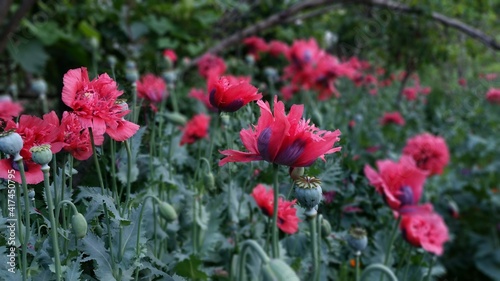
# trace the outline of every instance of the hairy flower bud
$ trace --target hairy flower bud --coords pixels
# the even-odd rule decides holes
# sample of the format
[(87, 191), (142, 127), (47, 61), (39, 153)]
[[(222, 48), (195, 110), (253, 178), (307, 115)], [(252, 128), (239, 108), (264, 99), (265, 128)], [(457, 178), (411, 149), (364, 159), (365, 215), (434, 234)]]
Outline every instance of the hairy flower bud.
[(214, 190), (215, 186), (215, 181), (214, 176), (212, 172), (207, 172), (204, 176), (205, 185), (208, 190)]
[(32, 160), (36, 163), (40, 165), (45, 165), (49, 163), (52, 159), (53, 155), (52, 156), (51, 146), (48, 144), (43, 144), (45, 145), (35, 146), (30, 149), (30, 151), (32, 154)]
[(158, 205), (160, 216), (169, 222), (175, 221), (176, 220), (178, 216), (173, 206), (166, 202), (158, 202)]
[(86, 236), (87, 232), (87, 222), (85, 218), (81, 213), (76, 213), (78, 214), (73, 215), (71, 219), (73, 231), (76, 237), (80, 239)]
[(325, 238), (329, 236), (331, 234), (332, 230), (331, 223), (330, 225), (329, 221), (323, 218), (321, 222), (321, 233), (323, 238)]
[(22, 148), (24, 143), (22, 137), (17, 133), (12, 131), (8, 131), (6, 132), (0, 133), (0, 151), (6, 154), (13, 155), (18, 155)]

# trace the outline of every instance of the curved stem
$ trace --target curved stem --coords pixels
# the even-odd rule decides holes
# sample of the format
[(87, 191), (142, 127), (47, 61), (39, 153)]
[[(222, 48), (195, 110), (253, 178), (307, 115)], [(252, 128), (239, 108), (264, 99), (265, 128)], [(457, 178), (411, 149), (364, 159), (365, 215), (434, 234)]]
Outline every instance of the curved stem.
[(238, 280), (243, 281), (245, 277), (245, 272), (246, 254), (247, 250), (251, 248), (252, 249), (258, 254), (262, 261), (264, 267), (264, 265), (269, 263), (270, 259), (258, 243), (254, 240), (245, 240), (241, 245), (241, 249), (239, 263)]
[(54, 216), (54, 204), (49, 184), (49, 175), (50, 167), (47, 165), (43, 165), (42, 169), (44, 176), (44, 185), (45, 191), (47, 198), (48, 210), (49, 218), (51, 225), (51, 233), (53, 245), (54, 258), (55, 266), (56, 280), (61, 280), (61, 270), (60, 257), (58, 239), (57, 227), (57, 223)]
[(68, 200), (62, 200), (57, 204), (56, 209), (56, 216), (54, 217), (59, 217), (60, 211), (61, 206), (65, 204), (67, 204), (71, 206), (74, 215), (78, 213), (78, 211), (76, 207), (72, 201)]
[(274, 194), (273, 203), (273, 213), (271, 229), (272, 229), (272, 256), (273, 258), (277, 258), (279, 257), (278, 232), (277, 224), (278, 210), (278, 204), (279, 188), (278, 177), (279, 167), (277, 164), (273, 164), (273, 190)]
[(363, 281), (368, 275), (371, 271), (381, 271), (381, 273), (387, 275), (393, 281), (398, 281), (397, 277), (394, 274), (388, 267), (382, 264), (378, 263), (377, 264), (373, 264), (364, 269), (361, 275), (360, 281)]
[(27, 256), (27, 245), (29, 241), (30, 233), (30, 228), (31, 224), (30, 219), (30, 206), (27, 186), (23, 158), (18, 154), (14, 159), (18, 166), (21, 177), (23, 192), (24, 201), (25, 231), (24, 240), (22, 244), (22, 258), (23, 270), (25, 274), (23, 277), (27, 279), (27, 271), (28, 267)]

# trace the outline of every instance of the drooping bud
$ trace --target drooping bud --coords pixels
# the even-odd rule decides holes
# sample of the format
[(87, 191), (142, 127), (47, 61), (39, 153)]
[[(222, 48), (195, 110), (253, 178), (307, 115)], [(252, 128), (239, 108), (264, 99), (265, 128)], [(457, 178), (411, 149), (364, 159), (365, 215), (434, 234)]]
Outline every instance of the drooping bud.
[(304, 171), (305, 171), (304, 167), (290, 167), (289, 170), (289, 174), (291, 178), (295, 181), (297, 180), (304, 175)]
[(312, 217), (317, 214), (317, 207), (320, 202), (322, 198), (322, 194), (321, 181), (317, 178), (308, 176), (304, 176), (296, 180), (295, 196), (300, 205), (306, 209), (305, 216)]
[(268, 264), (264, 264), (263, 272), (264, 274), (264, 280), (283, 281), (299, 281), (300, 279), (291, 267), (281, 259), (272, 259)]
[(47, 165), (52, 159), (53, 155), (52, 153), (50, 144), (43, 144), (45, 145), (35, 146), (30, 149), (30, 151), (32, 154), (32, 160), (36, 163), (43, 166), (43, 165)]
[(81, 213), (78, 213), (73, 215), (71, 220), (73, 232), (78, 239), (80, 239), (86, 236), (87, 232), (87, 222), (85, 218)]
[(1, 133), (0, 134), (0, 151), (6, 154), (12, 155), (15, 156), (20, 152), (23, 147), (23, 140), (21, 136), (17, 133), (13, 131), (9, 131)]
[(166, 202), (158, 202), (158, 206), (159, 212), (161, 217), (165, 219), (166, 221), (171, 222), (176, 220), (178, 216), (175, 209), (174, 210), (173, 206)]
[(368, 243), (367, 234), (365, 229), (358, 227), (354, 227), (349, 230), (347, 237), (347, 242), (350, 247), (354, 250), (357, 255), (360, 255), (361, 251), (363, 251), (366, 247)]
[(175, 112), (165, 112), (164, 115), (168, 122), (173, 123), (171, 124), (182, 126), (186, 124), (187, 120), (187, 118), (183, 115), (179, 113)]
[(331, 234), (332, 230), (331, 223), (330, 225), (329, 221), (323, 218), (321, 222), (321, 233), (323, 238), (325, 238), (329, 236)]
[(214, 190), (215, 186), (215, 179), (213, 174), (210, 170), (209, 172), (205, 173), (204, 177), (205, 185), (206, 188), (211, 191)]

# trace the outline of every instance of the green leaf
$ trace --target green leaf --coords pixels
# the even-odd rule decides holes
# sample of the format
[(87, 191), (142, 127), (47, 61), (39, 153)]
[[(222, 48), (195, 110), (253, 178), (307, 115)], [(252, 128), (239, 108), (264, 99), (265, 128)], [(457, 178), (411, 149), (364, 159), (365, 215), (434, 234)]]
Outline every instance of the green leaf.
[(32, 40), (22, 40), (16, 45), (9, 44), (7, 49), (8, 49), (9, 54), (14, 61), (20, 65), (22, 69), (28, 72), (36, 74), (41, 74), (49, 57), (40, 41), (34, 39)]
[(82, 239), (83, 249), (82, 249), (88, 256), (82, 261), (95, 260), (95, 273), (99, 281), (100, 280), (112, 281), (116, 280), (112, 273), (112, 267), (110, 262), (111, 258), (109, 254), (107, 249), (105, 248), (104, 241), (91, 232), (89, 232), (86, 237)]
[(85, 21), (81, 21), (78, 26), (78, 28), (83, 35), (88, 38), (95, 38), (99, 40), (100, 42), (101, 36), (98, 30), (97, 30), (88, 23)]
[(43, 22), (39, 23), (32, 23), (27, 20), (23, 20), (22, 24), (28, 28), (34, 36), (38, 38), (42, 44), (46, 45), (52, 45), (58, 41), (62, 36), (63, 38), (63, 33), (56, 22), (52, 21)]
[(70, 264), (68, 265), (66, 270), (65, 273), (65, 280), (80, 280), (81, 273), (84, 271), (80, 270), (80, 265), (82, 258), (83, 254), (81, 254), (76, 260), (72, 260)]
[(174, 268), (174, 272), (175, 272), (181, 276), (193, 279), (198, 279), (207, 280), (208, 278), (207, 274), (204, 272), (199, 270), (198, 268), (201, 264), (201, 260), (197, 257), (194, 255), (190, 255), (189, 258), (182, 261), (177, 264)]
[(166, 32), (175, 28), (173, 24), (166, 18), (159, 18), (153, 15), (151, 15), (146, 18), (146, 23), (149, 27), (152, 30), (156, 33), (161, 36), (165, 34)]

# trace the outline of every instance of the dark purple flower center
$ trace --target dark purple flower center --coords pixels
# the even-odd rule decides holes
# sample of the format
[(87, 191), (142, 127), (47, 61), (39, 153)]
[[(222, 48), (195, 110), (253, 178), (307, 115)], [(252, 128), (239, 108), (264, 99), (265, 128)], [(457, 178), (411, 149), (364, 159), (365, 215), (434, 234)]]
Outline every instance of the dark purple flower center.
[(292, 166), (295, 162), (301, 155), (304, 149), (304, 142), (300, 140), (295, 140), (292, 144), (281, 151), (278, 154), (274, 162), (280, 164), (288, 166)]
[(229, 112), (234, 112), (241, 108), (244, 104), (242, 99), (237, 99), (226, 105), (222, 106), (221, 109), (222, 111)]
[(396, 195), (397, 199), (401, 202), (401, 206), (408, 205), (412, 205), (416, 203), (415, 201), (414, 203), (414, 196), (413, 191), (411, 187), (406, 185), (401, 187)]
[(262, 131), (258, 138), (257, 143), (257, 147), (259, 152), (263, 159), (269, 162), (272, 162), (270, 158), (269, 151), (269, 144), (272, 132), (270, 127), (268, 127)]
[(215, 107), (219, 107), (218, 106), (215, 101), (215, 97), (216, 89), (212, 89), (209, 94), (209, 100), (211, 105)]

